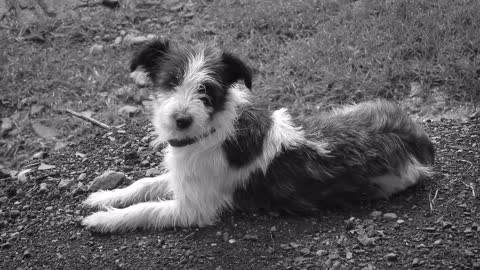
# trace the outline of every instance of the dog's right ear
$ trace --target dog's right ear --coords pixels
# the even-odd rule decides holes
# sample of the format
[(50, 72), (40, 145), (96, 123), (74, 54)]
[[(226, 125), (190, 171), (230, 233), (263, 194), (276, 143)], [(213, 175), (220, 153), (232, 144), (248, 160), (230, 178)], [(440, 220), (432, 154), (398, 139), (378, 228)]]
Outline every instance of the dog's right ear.
[(130, 67), (131, 72), (130, 77), (134, 80), (136, 84), (141, 85), (147, 85), (148, 79), (155, 84), (157, 78), (156, 77), (160, 68), (162, 60), (167, 54), (170, 49), (170, 45), (168, 41), (159, 40), (155, 40), (150, 42), (136, 53), (131, 62)]

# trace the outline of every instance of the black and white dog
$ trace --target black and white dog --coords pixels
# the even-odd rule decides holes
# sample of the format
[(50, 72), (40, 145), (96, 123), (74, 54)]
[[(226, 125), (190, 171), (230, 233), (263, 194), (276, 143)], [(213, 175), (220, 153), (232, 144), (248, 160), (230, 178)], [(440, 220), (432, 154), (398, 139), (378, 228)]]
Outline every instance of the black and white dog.
[(240, 60), (231, 54), (204, 44), (187, 48), (164, 41), (154, 41), (142, 49), (134, 58), (131, 65), (131, 76), (139, 85), (150, 81), (157, 88), (153, 118), (158, 143), (168, 143), (163, 162), (165, 173), (157, 177), (140, 179), (126, 188), (93, 193), (83, 202), (86, 206), (104, 209), (85, 218), (81, 224), (93, 230), (103, 232), (123, 231), (138, 228), (162, 228), (176, 226), (202, 226), (213, 224), (223, 211), (234, 208), (248, 209), (253, 208), (292, 213), (306, 213), (314, 211), (325, 205), (337, 205), (354, 198), (384, 198), (409, 187), (431, 174), (430, 166), (434, 160), (433, 145), (422, 128), (411, 120), (399, 107), (389, 102), (380, 100), (348, 106), (300, 120), (293, 120), (285, 108), (271, 112), (255, 105), (250, 94), (252, 83), (251, 70)]

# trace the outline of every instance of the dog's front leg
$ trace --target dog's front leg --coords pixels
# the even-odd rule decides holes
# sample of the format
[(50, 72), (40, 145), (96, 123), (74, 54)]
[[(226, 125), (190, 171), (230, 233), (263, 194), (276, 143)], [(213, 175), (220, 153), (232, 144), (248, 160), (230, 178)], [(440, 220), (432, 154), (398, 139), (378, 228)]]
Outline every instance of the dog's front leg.
[(123, 207), (140, 202), (165, 199), (171, 192), (168, 182), (168, 173), (156, 177), (144, 178), (137, 181), (125, 188), (106, 191), (102, 190), (91, 194), (83, 203), (83, 205), (94, 208), (103, 209), (110, 207)]
[(139, 228), (151, 228), (158, 229), (168, 227), (180, 226), (184, 227), (191, 226), (202, 226), (211, 224), (214, 220), (215, 216), (203, 216), (192, 206), (183, 206), (176, 200), (167, 200), (169, 201), (151, 202), (146, 202), (137, 204), (121, 209), (117, 209), (113, 208), (106, 211), (97, 212), (87, 217), (82, 221), (82, 225), (92, 230), (104, 233), (109, 232), (127, 231)]

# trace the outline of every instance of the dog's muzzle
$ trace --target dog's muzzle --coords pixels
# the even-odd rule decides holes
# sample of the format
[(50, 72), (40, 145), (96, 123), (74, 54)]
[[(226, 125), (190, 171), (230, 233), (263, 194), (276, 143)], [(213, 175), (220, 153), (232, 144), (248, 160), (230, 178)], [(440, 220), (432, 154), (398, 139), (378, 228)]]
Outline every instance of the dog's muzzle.
[(179, 139), (178, 140), (176, 139), (168, 140), (168, 143), (173, 147), (182, 147), (193, 144), (199, 140), (205, 138), (209, 136), (215, 132), (215, 129), (212, 129), (211, 131), (202, 135), (198, 137), (189, 138)]

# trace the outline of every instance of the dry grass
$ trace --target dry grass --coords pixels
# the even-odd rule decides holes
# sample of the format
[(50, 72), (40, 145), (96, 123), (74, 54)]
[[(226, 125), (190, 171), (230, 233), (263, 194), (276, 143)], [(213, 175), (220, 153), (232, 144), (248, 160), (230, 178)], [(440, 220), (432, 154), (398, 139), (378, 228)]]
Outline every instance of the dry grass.
[[(128, 62), (134, 48), (126, 45), (111, 46), (121, 31), (142, 35), (153, 34), (181, 42), (194, 43), (200, 40), (214, 40), (224, 47), (242, 56), (255, 70), (254, 92), (262, 103), (272, 107), (285, 106), (292, 108), (295, 114), (305, 114), (337, 104), (376, 98), (401, 99), (409, 94), (411, 82), (420, 82), (429, 91), (437, 88), (448, 94), (451, 100), (461, 102), (479, 102), (480, 96), (480, 2), (476, 0), (386, 0), (250, 1), (215, 1), (185, 5), (181, 11), (174, 11), (158, 6), (128, 10), (111, 10), (98, 7), (82, 11), (83, 15), (27, 27), (15, 23), (7, 26), (0, 36), (1, 87), (0, 112), (2, 117), (7, 117), (16, 111), (28, 111), (32, 104), (43, 104), (47, 110), (37, 119), (61, 131), (63, 137), (85, 133), (85, 124), (62, 113), (63, 108), (96, 112), (95, 117), (109, 124), (123, 122), (116, 115), (116, 108), (126, 100), (114, 94), (116, 90), (128, 84)], [(94, 44), (104, 44), (104, 52), (89, 54), (89, 48)]]

